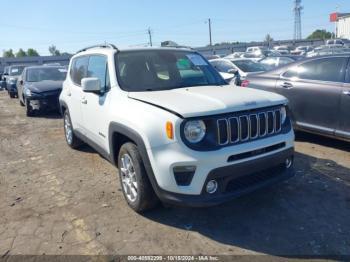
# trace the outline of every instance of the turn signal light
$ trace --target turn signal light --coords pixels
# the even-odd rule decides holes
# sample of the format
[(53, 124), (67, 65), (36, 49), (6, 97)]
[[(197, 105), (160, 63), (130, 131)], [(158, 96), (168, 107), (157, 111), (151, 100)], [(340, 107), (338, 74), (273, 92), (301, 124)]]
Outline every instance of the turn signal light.
[(167, 136), (169, 139), (173, 139), (174, 137), (174, 133), (173, 126), (172, 122), (168, 121), (166, 123), (166, 132)]

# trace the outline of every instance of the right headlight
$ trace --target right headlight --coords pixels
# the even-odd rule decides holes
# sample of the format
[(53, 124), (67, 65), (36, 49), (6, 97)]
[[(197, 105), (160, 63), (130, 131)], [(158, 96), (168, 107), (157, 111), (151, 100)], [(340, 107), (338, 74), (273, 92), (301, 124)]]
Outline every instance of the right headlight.
[(281, 111), (281, 123), (284, 124), (287, 118), (287, 111), (286, 106), (284, 106), (282, 107), (280, 113)]
[(184, 135), (187, 141), (194, 144), (200, 142), (204, 137), (206, 133), (206, 126), (203, 120), (193, 120), (187, 122), (184, 127)]

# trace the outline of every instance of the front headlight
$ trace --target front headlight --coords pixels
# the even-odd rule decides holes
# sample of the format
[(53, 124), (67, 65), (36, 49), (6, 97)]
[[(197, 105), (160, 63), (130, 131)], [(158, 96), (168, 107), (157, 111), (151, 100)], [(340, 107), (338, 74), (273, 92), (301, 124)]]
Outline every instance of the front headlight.
[(191, 143), (197, 143), (201, 141), (204, 137), (206, 133), (206, 127), (205, 123), (201, 120), (192, 120), (194, 121), (189, 121), (185, 124), (184, 129), (184, 134), (186, 139)]
[(32, 96), (32, 91), (31, 93), (30, 89), (25, 89), (24, 91), (25, 95), (29, 97)]
[(287, 110), (285, 106), (282, 107), (280, 113), (281, 111), (281, 121), (282, 125), (284, 124), (287, 118)]

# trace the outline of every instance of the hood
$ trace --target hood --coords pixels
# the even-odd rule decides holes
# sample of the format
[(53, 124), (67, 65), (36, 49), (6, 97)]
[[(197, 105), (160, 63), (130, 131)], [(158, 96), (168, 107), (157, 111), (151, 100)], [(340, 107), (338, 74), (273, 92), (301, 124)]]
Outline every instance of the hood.
[(161, 107), (177, 113), (184, 117), (192, 117), (219, 114), (253, 109), (288, 103), (287, 99), (277, 94), (269, 92), (254, 89), (232, 86), (202, 86), (198, 87), (183, 88), (163, 91), (135, 92), (131, 92), (128, 94), (129, 98), (135, 99)]
[(27, 82), (26, 85), (30, 90), (36, 93), (38, 93), (50, 91), (60, 90), (62, 89), (63, 81), (59, 81), (45, 80), (46, 81), (34, 82)]

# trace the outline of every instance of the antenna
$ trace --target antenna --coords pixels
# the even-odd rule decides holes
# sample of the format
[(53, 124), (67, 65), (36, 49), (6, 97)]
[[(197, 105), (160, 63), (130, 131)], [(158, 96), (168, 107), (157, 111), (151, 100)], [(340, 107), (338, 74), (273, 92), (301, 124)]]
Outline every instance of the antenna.
[(293, 9), (295, 18), (294, 19), (294, 40), (298, 40), (302, 39), (302, 32), (301, 15), (301, 11), (303, 10), (303, 6), (301, 6), (301, 0), (294, 0), (294, 7)]

